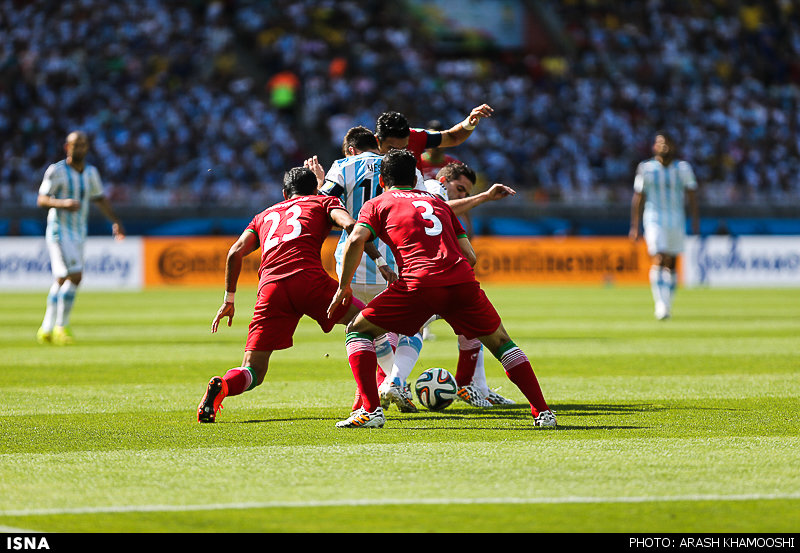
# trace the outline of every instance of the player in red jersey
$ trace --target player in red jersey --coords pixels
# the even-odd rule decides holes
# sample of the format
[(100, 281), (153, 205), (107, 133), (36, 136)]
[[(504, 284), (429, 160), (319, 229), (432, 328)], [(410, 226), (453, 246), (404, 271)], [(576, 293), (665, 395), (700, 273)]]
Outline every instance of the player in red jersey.
[[(460, 162), (459, 159), (446, 153), (443, 147), (439, 146), (429, 148), (423, 151), (420, 157), (419, 167), (422, 173), (424, 179), (437, 179), (440, 170), (448, 164), (453, 163)], [(437, 120), (432, 120), (427, 125), (427, 130), (430, 131), (440, 133), (445, 130), (441, 122)]]
[(346, 343), (348, 359), (363, 400), (363, 406), (347, 419), (337, 423), (337, 427), (382, 427), (385, 421), (374, 376), (377, 364), (373, 341), (375, 337), (390, 330), (407, 336), (416, 333), (431, 316), (438, 314), (459, 334), (469, 339), (478, 338), (501, 363), (508, 377), (528, 399), (536, 426), (556, 427), (555, 416), (547, 405), (527, 356), (509, 337), (498, 314), (476, 280), (472, 267), (476, 261), (475, 254), (462, 226), (449, 206), (433, 194), (414, 189), (416, 160), (407, 150), (391, 150), (383, 159), (379, 181), (386, 192), (365, 203), (345, 246), (340, 284), (327, 312), (333, 314), (352, 301), (351, 279), (367, 242), (377, 237), (389, 245), (398, 262), (399, 278), (365, 307), (348, 326)]
[(407, 119), (403, 114), (393, 111), (384, 112), (378, 118), (376, 123), (375, 134), (381, 154), (385, 154), (392, 149), (406, 149), (412, 152), (416, 160), (417, 166), (422, 171), (422, 155), (427, 149), (436, 148), (447, 148), (460, 145), (469, 138), (481, 119), (491, 117), (494, 111), (488, 104), (483, 104), (472, 109), (469, 115), (461, 122), (447, 130), (436, 132), (410, 127)]
[(315, 320), (326, 334), (336, 325), (348, 323), (364, 304), (356, 298), (351, 303), (342, 302), (328, 314), (326, 308), (339, 285), (323, 268), (320, 255), (322, 244), (334, 225), (350, 230), (355, 222), (338, 198), (317, 194), (317, 178), (308, 168), (296, 167), (286, 173), (283, 186), (284, 201), (274, 205), (257, 215), (229, 250), (225, 271), (225, 298), (212, 323), (212, 332), (217, 332), (220, 321), (227, 317), (230, 327), (235, 313), (234, 298), (243, 258), (260, 247), (262, 251), (259, 272), (258, 295), (241, 365), (211, 379), (197, 412), (198, 422), (214, 422), (223, 398), (240, 394), (262, 383), (267, 371), (271, 352), (292, 347), (294, 332), (301, 317), (307, 315)]

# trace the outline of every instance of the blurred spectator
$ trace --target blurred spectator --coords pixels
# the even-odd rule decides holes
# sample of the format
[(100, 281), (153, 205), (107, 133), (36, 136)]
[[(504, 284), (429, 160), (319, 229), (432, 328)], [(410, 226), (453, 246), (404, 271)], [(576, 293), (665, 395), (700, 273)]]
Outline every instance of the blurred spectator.
[(649, 154), (651, 134), (660, 127), (673, 131), (696, 170), (702, 202), (718, 205), (760, 202), (800, 203), (800, 9), (795, 1), (565, 0), (538, 3), (560, 26), (563, 49), (542, 55), (519, 51), (469, 55), (437, 54), (433, 37), (423, 36), (403, 3), (345, 0), (218, 0), (214, 2), (146, 0), (130, 4), (95, 1), (0, 0), (0, 133), (5, 149), (0, 169), (0, 203), (33, 205), (41, 177), (67, 132), (80, 127), (92, 137), (93, 156), (115, 205), (180, 206), (224, 205), (249, 207), (279, 200), (283, 171), (315, 153), (326, 163), (338, 157), (342, 134), (356, 124), (372, 127), (378, 114), (389, 109), (404, 113), (416, 127), (436, 118), (448, 127), (476, 105), (488, 102), (496, 111), (467, 142), (450, 152), (493, 182), (506, 182), (531, 200), (592, 205), (629, 201), (634, 167)]

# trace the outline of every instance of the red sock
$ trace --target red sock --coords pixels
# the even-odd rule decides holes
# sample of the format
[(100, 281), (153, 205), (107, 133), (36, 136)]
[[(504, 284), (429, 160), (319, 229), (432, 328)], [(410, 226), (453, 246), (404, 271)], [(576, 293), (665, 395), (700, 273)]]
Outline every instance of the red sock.
[(540, 412), (550, 410), (545, 400), (537, 379), (530, 363), (524, 352), (510, 342), (512, 346), (506, 349), (500, 356), (500, 360), (509, 379), (519, 388), (531, 405), (531, 411), (533, 416), (537, 416)]
[(478, 339), (470, 340), (459, 334), (458, 338), (459, 356), (455, 378), (459, 388), (468, 385), (472, 382), (476, 367), (481, 344)]
[(228, 396), (233, 396), (238, 395), (252, 388), (255, 381), (255, 376), (251, 371), (249, 367), (239, 367), (228, 370), (223, 377), (227, 384), (228, 388)]
[(356, 333), (349, 333), (346, 343), (348, 360), (359, 390), (363, 408), (370, 413), (380, 406), (380, 401), (376, 382), (377, 358), (372, 340)]

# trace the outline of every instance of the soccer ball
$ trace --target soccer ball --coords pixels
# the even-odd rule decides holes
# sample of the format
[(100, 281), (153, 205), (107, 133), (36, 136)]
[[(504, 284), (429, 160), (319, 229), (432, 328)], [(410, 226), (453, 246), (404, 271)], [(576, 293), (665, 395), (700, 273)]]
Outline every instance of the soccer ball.
[(421, 373), (415, 384), (415, 392), (421, 404), (428, 409), (432, 411), (436, 411), (443, 410), (455, 401), (458, 388), (454, 376), (449, 372), (442, 368), (430, 368)]

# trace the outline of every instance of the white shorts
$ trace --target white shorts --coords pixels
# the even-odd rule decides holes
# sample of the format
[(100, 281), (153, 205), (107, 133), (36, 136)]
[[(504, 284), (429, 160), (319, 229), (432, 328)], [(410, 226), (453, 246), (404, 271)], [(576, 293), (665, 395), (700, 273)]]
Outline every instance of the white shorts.
[(652, 256), (661, 253), (676, 256), (683, 252), (684, 247), (685, 233), (684, 229), (679, 227), (665, 227), (658, 225), (644, 225), (644, 235), (648, 253)]
[(353, 292), (353, 296), (364, 302), (362, 303), (368, 304), (376, 296), (386, 289), (386, 284), (361, 284), (351, 283), (351, 288)]
[(52, 274), (56, 278), (64, 278), (69, 275), (82, 272), (84, 261), (84, 242), (65, 240), (59, 241), (47, 241), (47, 245), (50, 256)]

